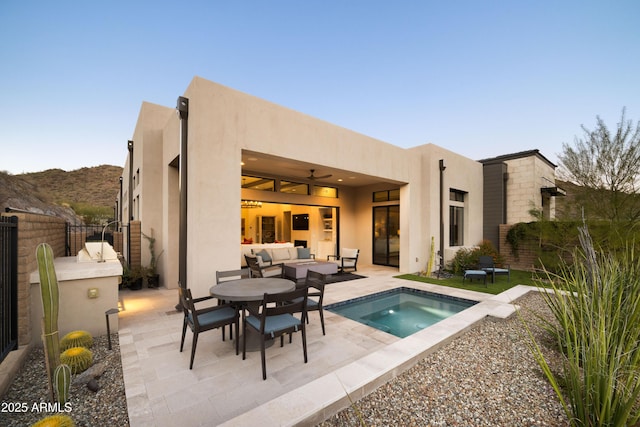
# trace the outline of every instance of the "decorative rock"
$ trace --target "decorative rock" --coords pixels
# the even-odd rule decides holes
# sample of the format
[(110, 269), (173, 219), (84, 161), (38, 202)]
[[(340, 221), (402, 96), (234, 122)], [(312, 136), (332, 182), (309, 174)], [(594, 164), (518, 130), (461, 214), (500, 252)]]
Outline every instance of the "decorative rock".
[(96, 363), (85, 371), (78, 375), (73, 379), (73, 384), (85, 384), (94, 378), (98, 378), (102, 376), (106, 369), (106, 365), (103, 363)]
[(87, 384), (87, 388), (94, 393), (98, 391), (100, 388), (99, 384), (96, 379), (91, 379)]

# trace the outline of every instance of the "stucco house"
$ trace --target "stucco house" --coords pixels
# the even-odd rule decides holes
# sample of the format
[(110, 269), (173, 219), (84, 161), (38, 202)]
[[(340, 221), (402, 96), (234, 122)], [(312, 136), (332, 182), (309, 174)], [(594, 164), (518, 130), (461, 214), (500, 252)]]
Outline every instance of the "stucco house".
[[(359, 248), (359, 263), (397, 267), (400, 273), (424, 271), (434, 248), (444, 253), (445, 263), (460, 247), (477, 245), (487, 233), (483, 218), (487, 213), (488, 195), (495, 196), (495, 192), (485, 184), (488, 169), (520, 169), (508, 163), (519, 160), (497, 158), (490, 162), (478, 162), (433, 144), (427, 144), (407, 149), (398, 147), (226, 87), (196, 76), (180, 98), (176, 109), (143, 102), (131, 141), (122, 179), (123, 190), (118, 198), (123, 223), (133, 220), (141, 221), (143, 233), (153, 232), (163, 253), (159, 263), (162, 285), (173, 289), (179, 283), (180, 216), (185, 217), (186, 283), (197, 294), (207, 294), (216, 270), (238, 269), (242, 263), (243, 245), (257, 245), (287, 242), (308, 247), (320, 260), (331, 254), (339, 254), (342, 248)], [(553, 181), (555, 165), (542, 161), (550, 170), (532, 172)], [(510, 214), (491, 221), (514, 220), (518, 216)], [(509, 203), (517, 197), (510, 194), (500, 199)], [(521, 177), (539, 184), (537, 175)], [(147, 264), (150, 256), (143, 249), (142, 263)], [(509, 180), (516, 179), (516, 174), (510, 173)], [(541, 156), (533, 155), (536, 165)]]

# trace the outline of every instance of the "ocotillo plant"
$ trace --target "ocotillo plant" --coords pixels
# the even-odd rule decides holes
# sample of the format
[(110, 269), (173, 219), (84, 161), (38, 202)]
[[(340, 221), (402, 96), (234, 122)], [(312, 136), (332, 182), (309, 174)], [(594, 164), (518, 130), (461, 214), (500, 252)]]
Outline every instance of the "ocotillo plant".
[(38, 265), (43, 310), (42, 331), (42, 336), (44, 347), (49, 389), (51, 402), (55, 404), (52, 380), (56, 369), (60, 363), (59, 339), (58, 324), (59, 296), (57, 277), (55, 270), (53, 252), (50, 246), (46, 243), (40, 243), (36, 250), (36, 254)]

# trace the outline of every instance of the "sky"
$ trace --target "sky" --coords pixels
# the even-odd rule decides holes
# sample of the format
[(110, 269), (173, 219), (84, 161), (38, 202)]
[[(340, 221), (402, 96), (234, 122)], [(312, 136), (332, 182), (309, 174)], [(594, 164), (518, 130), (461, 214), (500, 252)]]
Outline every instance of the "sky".
[(537, 148), (555, 164), (565, 145), (584, 135), (581, 125), (593, 130), (598, 115), (614, 130), (623, 110), (635, 124), (640, 118), (640, 0), (553, 0), (393, 1), (365, 0), (107, 1), (68, 1), (1, 0), (0, 11), (0, 171), (16, 174), (59, 168), (67, 171), (105, 164), (123, 166), (142, 102), (174, 107), (195, 75), (404, 148), (431, 143), (476, 160)]

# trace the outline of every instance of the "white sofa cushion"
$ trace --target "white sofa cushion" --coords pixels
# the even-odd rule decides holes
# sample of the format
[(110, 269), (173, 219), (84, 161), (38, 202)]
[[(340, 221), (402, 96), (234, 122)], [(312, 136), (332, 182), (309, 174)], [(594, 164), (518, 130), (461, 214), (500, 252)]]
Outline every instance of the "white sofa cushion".
[[(275, 248), (270, 252), (272, 252), (272, 256), (273, 262), (282, 262), (289, 261), (291, 258), (289, 250), (289, 248)], [(296, 258), (297, 256), (297, 249), (296, 251)], [(290, 248), (293, 249), (295, 248)]]
[(287, 249), (289, 253), (289, 258), (290, 260), (294, 260), (298, 259), (298, 252), (297, 248), (299, 247), (294, 247), (292, 248), (287, 248)]

